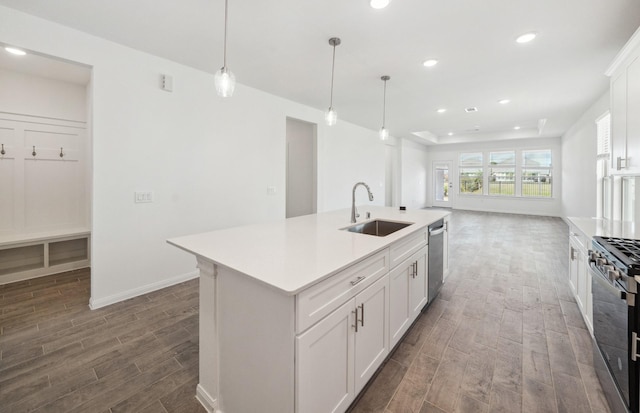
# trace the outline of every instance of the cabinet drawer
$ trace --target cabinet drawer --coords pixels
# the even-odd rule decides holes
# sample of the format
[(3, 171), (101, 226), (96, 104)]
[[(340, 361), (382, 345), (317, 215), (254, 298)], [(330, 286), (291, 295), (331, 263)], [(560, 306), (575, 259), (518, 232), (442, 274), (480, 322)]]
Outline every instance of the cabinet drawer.
[(390, 250), (390, 262), (391, 268), (394, 268), (428, 243), (428, 228), (426, 227), (420, 230), (416, 233), (391, 245)]
[(575, 244), (574, 246), (578, 249), (585, 252), (592, 247), (590, 246), (591, 239), (587, 237), (580, 231), (576, 227), (572, 226), (570, 228), (569, 240)]
[(296, 320), (296, 332), (301, 333), (368, 286), (389, 271), (389, 251), (386, 249), (353, 265), (331, 277), (301, 292), (296, 298), (297, 311)]

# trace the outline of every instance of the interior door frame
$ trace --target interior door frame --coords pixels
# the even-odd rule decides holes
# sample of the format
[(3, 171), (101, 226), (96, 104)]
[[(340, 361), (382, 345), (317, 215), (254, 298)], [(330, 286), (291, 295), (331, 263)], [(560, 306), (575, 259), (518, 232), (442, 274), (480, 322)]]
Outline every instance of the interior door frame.
[[(432, 199), (432, 206), (437, 207), (452, 208), (454, 207), (455, 195), (452, 178), (452, 166), (453, 162), (449, 160), (439, 160), (437, 161), (433, 161), (432, 166), (432, 189), (431, 193)], [(444, 165), (447, 167), (449, 180), (448, 201), (440, 201), (436, 200), (435, 192), (437, 183), (437, 175), (436, 173), (437, 169), (441, 169)]]

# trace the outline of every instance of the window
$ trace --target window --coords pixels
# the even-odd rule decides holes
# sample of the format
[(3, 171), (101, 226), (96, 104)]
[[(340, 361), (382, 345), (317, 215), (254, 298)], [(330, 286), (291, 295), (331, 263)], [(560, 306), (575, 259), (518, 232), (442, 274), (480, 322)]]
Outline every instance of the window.
[(510, 196), (515, 196), (515, 151), (503, 151), (499, 152), (489, 152), (489, 195)]
[(459, 162), (460, 166), (460, 174), (459, 172), (460, 180), (460, 193), (462, 194), (483, 195), (483, 156), (482, 152), (475, 152), (473, 153), (461, 153)]
[(521, 178), (522, 188), (521, 192), (523, 197), (552, 197), (552, 167), (551, 150), (526, 150), (521, 152), (523, 160)]

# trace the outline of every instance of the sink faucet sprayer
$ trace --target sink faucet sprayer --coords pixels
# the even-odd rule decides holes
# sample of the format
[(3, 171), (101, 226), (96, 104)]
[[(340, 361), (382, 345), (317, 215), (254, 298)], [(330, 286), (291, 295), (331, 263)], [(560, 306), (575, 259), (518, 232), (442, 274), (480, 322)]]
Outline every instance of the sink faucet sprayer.
[(355, 194), (356, 188), (360, 185), (364, 186), (367, 189), (369, 200), (373, 202), (374, 198), (369, 186), (365, 183), (363, 182), (359, 182), (354, 185), (352, 192), (352, 198), (351, 219), (351, 223), (356, 223), (356, 218), (360, 216), (359, 215), (356, 211), (355, 202)]

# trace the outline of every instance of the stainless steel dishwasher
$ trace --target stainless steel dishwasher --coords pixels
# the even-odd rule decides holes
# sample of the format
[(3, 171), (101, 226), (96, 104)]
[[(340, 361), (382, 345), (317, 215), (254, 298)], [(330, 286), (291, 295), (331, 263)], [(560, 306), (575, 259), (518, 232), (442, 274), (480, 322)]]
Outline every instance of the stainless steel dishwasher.
[(430, 304), (434, 298), (438, 295), (443, 283), (443, 273), (444, 267), (443, 263), (444, 233), (446, 230), (445, 224), (443, 219), (442, 219), (430, 225), (428, 229), (429, 234), (428, 243), (428, 303)]

